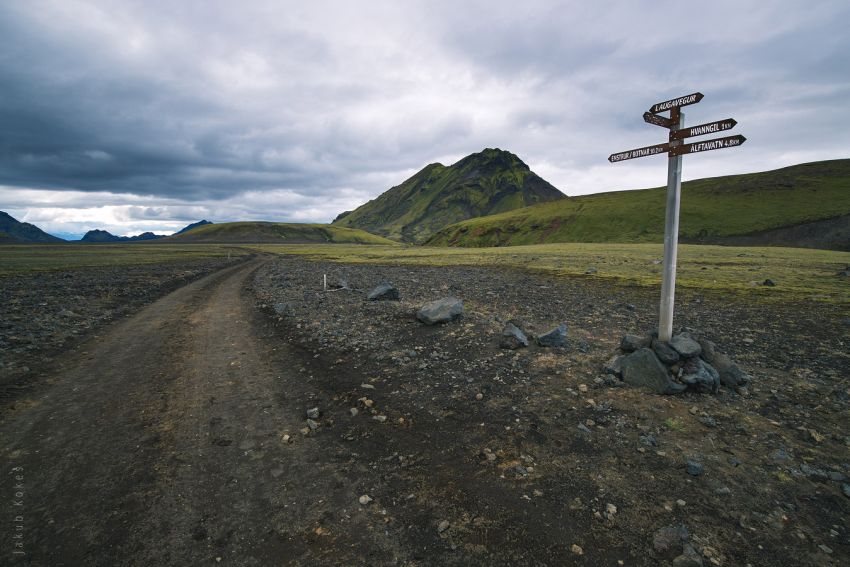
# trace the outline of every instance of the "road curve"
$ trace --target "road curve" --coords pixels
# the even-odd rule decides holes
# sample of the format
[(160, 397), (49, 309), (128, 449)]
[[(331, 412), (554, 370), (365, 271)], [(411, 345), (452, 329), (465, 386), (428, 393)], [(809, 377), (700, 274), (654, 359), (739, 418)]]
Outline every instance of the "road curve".
[(246, 287), (264, 260), (258, 259), (222, 270), (175, 291), (63, 357), (40, 392), (6, 415), (0, 427), (0, 457), (4, 468), (0, 488), (6, 507), (0, 530), (0, 564), (43, 565), (276, 565), (321, 562), (323, 555), (333, 553), (334, 562), (350, 558), (387, 558), (379, 545), (354, 524), (348, 534), (314, 540), (322, 510), (353, 503), (347, 480), (340, 477), (327, 455), (305, 442), (284, 443), (283, 434), (297, 436), (304, 419), (303, 399), (310, 397), (298, 375), (298, 352), (279, 341), (264, 324)]

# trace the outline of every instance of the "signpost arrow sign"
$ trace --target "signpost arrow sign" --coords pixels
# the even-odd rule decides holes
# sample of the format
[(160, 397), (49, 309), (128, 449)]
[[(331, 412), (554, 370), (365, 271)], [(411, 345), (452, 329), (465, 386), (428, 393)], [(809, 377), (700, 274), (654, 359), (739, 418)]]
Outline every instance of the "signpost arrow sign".
[(667, 128), (672, 128), (675, 124), (671, 119), (656, 115), (650, 112), (644, 112), (643, 117), (644, 121), (651, 124)]
[[(698, 92), (655, 104), (642, 116), (645, 122), (670, 129), (667, 143), (649, 146), (612, 154), (607, 160), (612, 163), (668, 152), (668, 176), (664, 239), (664, 253), (661, 296), (659, 315), (658, 336), (660, 341), (669, 341), (672, 336), (679, 221), (681, 193), (681, 175), (683, 155), (712, 150), (739, 146), (747, 140), (744, 136), (738, 135), (684, 144), (682, 141), (686, 138), (725, 131), (734, 127), (738, 122), (730, 118), (687, 128), (684, 127), (684, 114), (681, 107), (698, 103), (705, 96)], [(657, 114), (670, 110), (669, 118)]]
[(680, 140), (690, 137), (720, 132), (734, 128), (737, 123), (733, 118), (726, 119), (686, 128), (671, 133), (671, 139)]
[(671, 149), (669, 143), (660, 144), (634, 149), (612, 154), (608, 158), (609, 162), (613, 163), (626, 160), (649, 156), (667, 152)]
[(671, 148), (669, 153), (670, 157), (680, 156), (693, 153), (740, 146), (746, 141), (745, 137), (740, 135), (726, 137), (680, 145)]
[(698, 103), (705, 96), (701, 93), (698, 92), (655, 104), (648, 111), (655, 114), (668, 110)]

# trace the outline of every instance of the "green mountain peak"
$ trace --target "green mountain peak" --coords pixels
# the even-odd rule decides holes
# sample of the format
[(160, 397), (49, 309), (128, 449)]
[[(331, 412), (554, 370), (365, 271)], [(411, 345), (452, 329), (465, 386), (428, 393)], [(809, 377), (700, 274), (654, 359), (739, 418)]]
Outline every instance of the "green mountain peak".
[(434, 163), (428, 165), (405, 181), (353, 211), (341, 214), (333, 221), (335, 225), (359, 228), (397, 240), (420, 243), (445, 226), (471, 218), (500, 213), (539, 203), (557, 200), (566, 197), (559, 190), (538, 176), (518, 157), (510, 152), (496, 148), (487, 148), (480, 152), (467, 156), (450, 166)]

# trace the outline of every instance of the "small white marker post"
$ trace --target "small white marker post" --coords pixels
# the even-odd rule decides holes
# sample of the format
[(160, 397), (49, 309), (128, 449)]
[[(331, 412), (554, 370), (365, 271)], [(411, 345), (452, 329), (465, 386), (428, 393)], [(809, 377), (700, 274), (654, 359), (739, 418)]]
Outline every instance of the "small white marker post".
[[(668, 177), (666, 202), (662, 288), (661, 295), (658, 332), (660, 341), (669, 342), (672, 336), (677, 257), (677, 250), (681, 193), (682, 155), (668, 157)], [(671, 113), (671, 120), (674, 124), (670, 129), (671, 133), (683, 128), (685, 116), (678, 108), (672, 108)], [(671, 146), (681, 144), (681, 141), (671, 141)]]
[[(668, 152), (668, 177), (665, 220), (663, 274), (658, 328), (659, 340), (667, 342), (672, 338), (673, 316), (674, 307), (681, 187), (682, 156), (687, 154), (739, 146), (746, 141), (745, 137), (738, 135), (686, 144), (682, 142), (685, 138), (723, 131), (733, 128), (738, 122), (731, 118), (692, 127), (688, 129), (684, 129), (684, 114), (681, 107), (698, 103), (703, 97), (702, 93), (697, 92), (653, 105), (643, 116), (644, 122), (669, 129), (668, 142), (612, 154), (607, 159), (612, 163)], [(664, 117), (659, 114), (670, 110), (670, 118)]]

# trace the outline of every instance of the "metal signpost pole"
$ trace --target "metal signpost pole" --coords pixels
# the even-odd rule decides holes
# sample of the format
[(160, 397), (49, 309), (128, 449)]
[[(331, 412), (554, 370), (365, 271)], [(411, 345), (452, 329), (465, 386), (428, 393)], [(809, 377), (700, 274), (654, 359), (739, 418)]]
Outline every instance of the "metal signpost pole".
[[(611, 154), (607, 159), (612, 163), (664, 153), (668, 153), (668, 179), (666, 203), (662, 289), (660, 305), (658, 334), (661, 341), (668, 342), (672, 336), (680, 208), (682, 155), (739, 146), (747, 140), (744, 136), (737, 135), (684, 144), (683, 139), (733, 129), (737, 122), (731, 118), (684, 128), (684, 115), (681, 111), (681, 107), (699, 103), (704, 95), (698, 92), (652, 105), (643, 115), (644, 122), (669, 129), (668, 142)], [(659, 113), (670, 111), (670, 118), (659, 116)]]
[[(668, 342), (672, 337), (673, 315), (674, 307), (677, 252), (681, 190), (682, 156), (668, 157), (668, 174), (664, 242), (663, 273), (658, 332), (660, 341)], [(675, 107), (671, 112), (673, 124), (670, 137), (671, 146), (682, 142), (674, 142), (673, 133), (684, 127), (684, 113)]]

